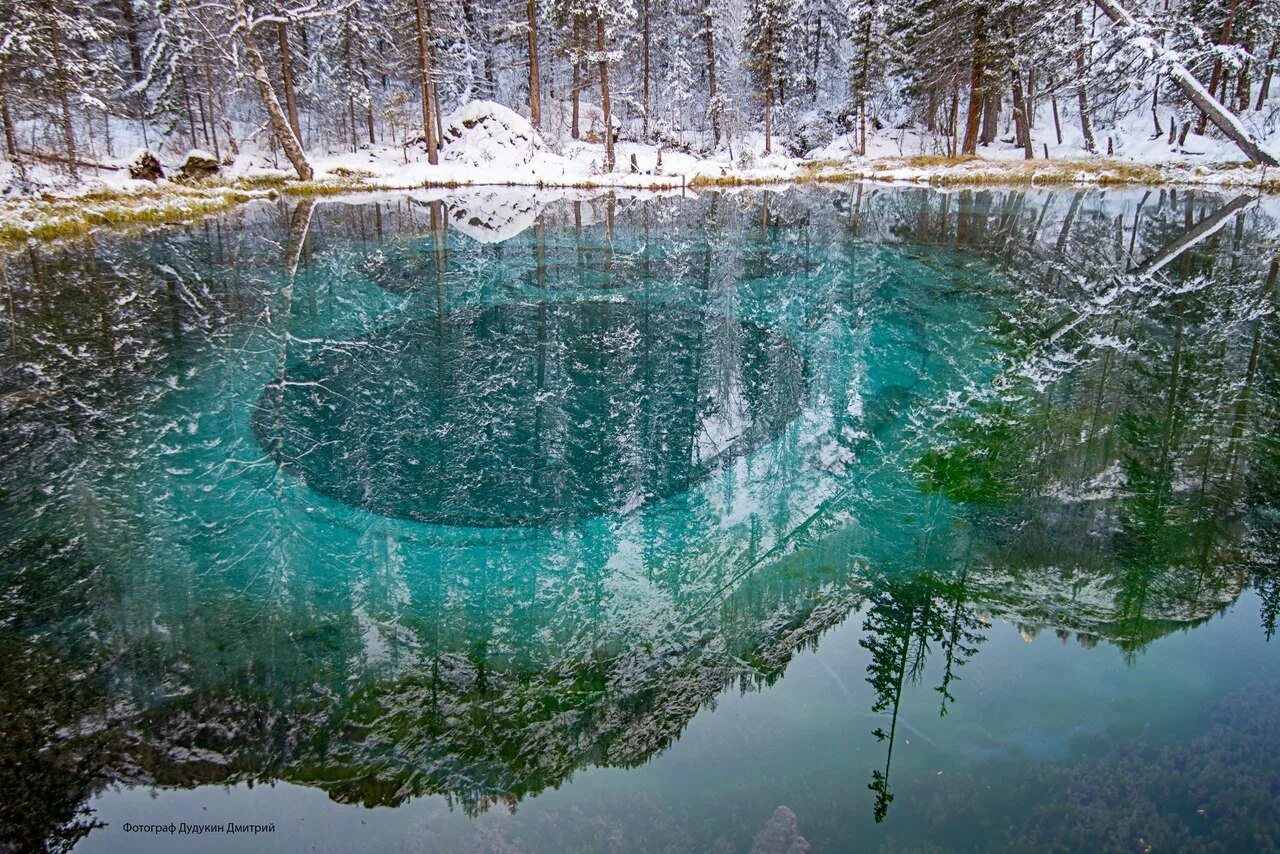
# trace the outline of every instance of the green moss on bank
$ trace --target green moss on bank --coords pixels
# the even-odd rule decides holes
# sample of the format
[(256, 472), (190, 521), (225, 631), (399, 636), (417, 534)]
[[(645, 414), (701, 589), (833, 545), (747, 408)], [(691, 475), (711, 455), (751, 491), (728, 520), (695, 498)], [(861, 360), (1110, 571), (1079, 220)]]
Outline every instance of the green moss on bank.
[[(1280, 174), (1272, 176), (1245, 163), (1197, 167), (1158, 166), (1103, 159), (1007, 161), (986, 160), (975, 157), (916, 156), (878, 159), (859, 164), (837, 161), (810, 161), (791, 176), (738, 174), (693, 177), (686, 185), (692, 190), (788, 184), (834, 184), (860, 180), (916, 180), (938, 186), (1126, 186), (1201, 185), (1280, 192)], [(140, 192), (101, 190), (74, 196), (42, 195), (4, 203), (0, 208), (0, 245), (19, 243), (30, 238), (48, 240), (78, 236), (100, 227), (189, 223), (255, 199), (285, 195), (297, 197), (326, 197), (361, 192), (395, 192), (395, 188), (368, 184), (369, 174), (359, 170), (345, 170), (335, 178), (300, 182), (277, 174), (238, 179), (232, 183), (188, 184), (170, 183)], [(641, 187), (614, 188), (606, 184), (589, 181), (568, 184), (571, 188), (628, 191)], [(666, 181), (654, 181), (647, 190), (679, 188), (678, 176), (666, 176)], [(430, 182), (420, 187), (453, 188), (464, 186), (461, 182)], [(1214, 180), (1229, 172), (1228, 182)]]
[(191, 222), (212, 214), (219, 213), (253, 199), (274, 197), (276, 192), (227, 187), (203, 188), (171, 186), (139, 193), (100, 191), (69, 197), (43, 195), (5, 204), (0, 215), (0, 244), (21, 242), (31, 238), (49, 240), (77, 236), (97, 228), (129, 225), (168, 224)]

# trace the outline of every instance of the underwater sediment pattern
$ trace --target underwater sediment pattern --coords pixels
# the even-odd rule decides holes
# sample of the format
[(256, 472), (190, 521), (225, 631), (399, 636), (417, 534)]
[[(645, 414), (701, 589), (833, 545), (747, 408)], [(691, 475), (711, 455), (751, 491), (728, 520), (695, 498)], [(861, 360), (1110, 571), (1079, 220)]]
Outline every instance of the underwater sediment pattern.
[[(12, 726), (0, 738), (7, 843), (65, 845), (113, 838), (89, 809), (113, 789), (277, 781), (320, 789), (336, 802), (405, 808), (439, 795), (479, 822), (498, 805), (528, 809), (590, 768), (636, 769), (677, 746), (691, 722), (737, 691), (786, 692), (793, 661), (846, 646), (860, 656), (854, 686), (832, 671), (863, 739), (847, 794), (790, 819), (766, 809), (710, 808), (700, 820), (660, 819), (672, 850), (747, 849), (763, 825), (836, 850), (860, 840), (913, 849), (927, 826), (894, 824), (917, 795), (954, 848), (1047, 844), (1047, 827), (1085, 849), (1154, 836), (1169, 845), (1232, 837), (1246, 821), (1224, 810), (1199, 825), (1176, 824), (1182, 806), (1151, 790), (1115, 794), (1115, 802), (1152, 804), (1146, 825), (1109, 812), (1080, 824), (1081, 803), (1046, 814), (1044, 791), (1115, 771), (1075, 764), (1033, 772), (1030, 759), (1082, 763), (1078, 739), (1118, 737), (1134, 720), (1083, 712), (1052, 741), (1033, 712), (986, 740), (929, 739), (954, 772), (1000, 756), (1028, 826), (946, 824), (982, 811), (900, 756), (921, 729), (912, 697), (923, 693), (948, 717), (1016, 691), (980, 662), (1017, 660), (1000, 637), (1074, 636), (1099, 699), (1112, 675), (1098, 644), (1138, 663), (1164, 637), (1247, 621), (1242, 662), (1264, 648), (1276, 624), (1277, 385), (1275, 223), (1266, 204), (1205, 194), (853, 189), (678, 198), (544, 197), (492, 191), (360, 201), (283, 200), (185, 228), (28, 248), (7, 256), (0, 456), (0, 702)], [(518, 846), (544, 850), (600, 847), (561, 820), (559, 837), (526, 828)], [(1243, 798), (1255, 835), (1275, 832), (1274, 804)], [(1257, 790), (1266, 772), (1241, 761), (1221, 790)], [(476, 847), (463, 829), (439, 846)], [(645, 850), (639, 829), (614, 847)]]

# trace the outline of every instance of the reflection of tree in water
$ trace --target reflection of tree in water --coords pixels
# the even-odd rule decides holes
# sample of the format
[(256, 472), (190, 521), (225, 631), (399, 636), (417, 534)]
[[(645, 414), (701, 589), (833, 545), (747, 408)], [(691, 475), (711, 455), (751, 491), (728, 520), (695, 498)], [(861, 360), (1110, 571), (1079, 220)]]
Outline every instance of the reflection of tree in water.
[(888, 728), (879, 725), (873, 733), (879, 741), (887, 742), (884, 768), (874, 770), (868, 788), (875, 793), (874, 817), (877, 822), (883, 821), (894, 798), (890, 783), (890, 773), (904, 688), (916, 685), (923, 679), (930, 655), (942, 655), (942, 681), (933, 689), (941, 695), (940, 715), (944, 717), (955, 698), (952, 691), (960, 669), (977, 651), (984, 638), (979, 628), (984, 624), (969, 603), (964, 572), (950, 581), (931, 574), (919, 574), (907, 580), (880, 579), (869, 594), (860, 645), (870, 653), (867, 681), (876, 693), (871, 712), (889, 717)]
[[(916, 466), (924, 488), (975, 508), (1013, 508), (1029, 522), (1001, 535), (1008, 588), (1031, 584), (1030, 575), (1048, 548), (1064, 552), (1061, 584), (1082, 587), (1089, 595), (1073, 597), (1079, 612), (1090, 597), (1110, 627), (1107, 634), (1134, 651), (1166, 632), (1170, 617), (1210, 614), (1234, 599), (1250, 576), (1273, 614), (1268, 554), (1273, 553), (1275, 492), (1264, 487), (1276, 470), (1272, 443), (1280, 401), (1264, 363), (1274, 362), (1275, 263), (1260, 271), (1246, 264), (1248, 198), (1217, 207), (1163, 191), (1154, 203), (1143, 197), (1131, 236), (1095, 246), (1117, 264), (1144, 251), (1137, 243), (1137, 220), (1144, 215), (1153, 225), (1142, 233), (1150, 254), (1130, 263), (1143, 274), (1106, 274), (1085, 279), (1059, 265), (1016, 268), (1013, 306), (996, 330), (1008, 355), (1005, 369), (982, 393), (943, 416), (944, 440), (923, 454)], [(1090, 223), (1076, 196), (1069, 215), (1078, 231)], [(1057, 242), (1065, 259), (1076, 239), (1066, 223)]]
[[(46, 803), (12, 802), (27, 827), (75, 827), (77, 805), (108, 780), (173, 786), (282, 778), (322, 787), (338, 800), (393, 804), (431, 791), (449, 794), (471, 811), (532, 795), (589, 764), (636, 765), (677, 738), (689, 719), (728, 685), (769, 684), (801, 649), (868, 597), (865, 632), (887, 760), (871, 780), (876, 818), (886, 817), (899, 705), (934, 657), (942, 714), (954, 700), (959, 671), (979, 647), (978, 608), (1036, 627), (1070, 629), (1135, 650), (1158, 635), (1212, 615), (1252, 572), (1272, 632), (1277, 604), (1275, 519), (1277, 366), (1266, 293), (1238, 257), (1258, 241), (1252, 212), (1162, 267), (1160, 278), (1099, 307), (1115, 272), (1213, 213), (1214, 203), (1183, 196), (1145, 199), (1131, 226), (1093, 194), (960, 193), (944, 195), (859, 188), (852, 194), (718, 197), (617, 211), (626, 227), (602, 236), (614, 214), (587, 201), (547, 212), (542, 230), (478, 247), (427, 205), (283, 207), (244, 227), (62, 254), (37, 251), (17, 273), (16, 362), (42, 366), (46, 375), (16, 416), (31, 432), (4, 431), (6, 472), (27, 469), (6, 498), (20, 511), (1, 523), (7, 544), (78, 535), (166, 551), (164, 574), (88, 568), (121, 584), (95, 586), (86, 609), (110, 620), (86, 633), (119, 654), (99, 673), (90, 655), (59, 649), (77, 605), (32, 614), (31, 633), (0, 623), (28, 671), (0, 682), (2, 701), (39, 719), (12, 752), (57, 769), (68, 783)], [(370, 523), (349, 566), (302, 543), (300, 513), (253, 516), (272, 549), (263, 599), (239, 604), (216, 595), (185, 541), (146, 540), (134, 516), (104, 517), (94, 458), (69, 455), (139, 430), (111, 413), (151, 407), (242, 326), (269, 326), (282, 364), (317, 339), (343, 339), (349, 315), (371, 326), (423, 302), (439, 319), (474, 304), (543, 302), (547, 291), (597, 288), (608, 274), (622, 297), (680, 298), (695, 313), (768, 310), (810, 332), (866, 310), (869, 338), (902, 278), (923, 274), (962, 280), (950, 294), (918, 289), (901, 372), (875, 391), (846, 385), (824, 400), (838, 456), (821, 464), (857, 474), (880, 450), (916, 472), (926, 492), (945, 497), (980, 536), (959, 577), (945, 557), (905, 581), (883, 570), (910, 560), (869, 560), (869, 569), (829, 574), (822, 538), (844, 529), (874, 497), (852, 489), (797, 520), (756, 507), (744, 551), (724, 554), (708, 543), (687, 562), (669, 559), (680, 526), (655, 516), (642, 519), (640, 581), (676, 602), (707, 595), (708, 606), (640, 636), (606, 633), (612, 571), (607, 560), (623, 538), (601, 535), (597, 551), (574, 544), (545, 563), (505, 576), (502, 553), (464, 574), (397, 533)], [(952, 355), (920, 316), (961, 294), (966, 275), (989, 282), (989, 258), (1010, 263), (1016, 309), (990, 332), (1011, 362), (1051, 368), (947, 415), (941, 432), (913, 445), (895, 431), (915, 400), (912, 370)], [(173, 413), (160, 406), (162, 430), (120, 465), (132, 472), (213, 411)], [(139, 739), (106, 755), (77, 723), (96, 717)], [(25, 553), (26, 571), (57, 586), (63, 559)], [(688, 376), (707, 395), (738, 357), (725, 345), (725, 365)], [(329, 560), (343, 571), (330, 589), (295, 570)], [(406, 237), (405, 255), (370, 261), (391, 234)], [(368, 278), (406, 266), (413, 281), (382, 288)], [(365, 639), (379, 632), (385, 659), (371, 662)], [(33, 591), (11, 609), (60, 600)], [(290, 287), (278, 289), (282, 249)], [(87, 694), (53, 690), (74, 680)]]

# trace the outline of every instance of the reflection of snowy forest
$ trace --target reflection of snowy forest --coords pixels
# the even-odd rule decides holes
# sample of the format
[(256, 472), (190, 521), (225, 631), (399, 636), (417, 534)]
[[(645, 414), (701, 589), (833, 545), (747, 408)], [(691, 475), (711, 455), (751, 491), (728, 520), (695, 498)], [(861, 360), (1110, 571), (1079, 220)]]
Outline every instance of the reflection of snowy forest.
[[(891, 809), (896, 711), (904, 692), (936, 688), (942, 708), (966, 701), (962, 668), (1004, 622), (1139, 654), (1156, 638), (1211, 618), (1252, 584), (1262, 596), (1264, 632), (1274, 632), (1280, 589), (1276, 567), (1277, 432), (1276, 263), (1258, 260), (1277, 223), (1257, 202), (1181, 192), (919, 192), (860, 187), (848, 192), (708, 194), (700, 198), (531, 197), (479, 192), (347, 202), (279, 201), (174, 234), (41, 248), (7, 257), (5, 417), (0, 475), (6, 501), (0, 631), (0, 706), (42, 709), (0, 762), (43, 762), (59, 785), (4, 804), (6, 823), (35, 839), (72, 820), (84, 797), (113, 780), (183, 786), (243, 779), (286, 779), (323, 787), (339, 800), (381, 805), (445, 791), (475, 812), (556, 786), (584, 764), (632, 765), (670, 743), (724, 687), (768, 684), (822, 634), (859, 610), (885, 764), (870, 777), (878, 814)], [(388, 444), (395, 453), (458, 447), (516, 470), (548, 457), (566, 478), (593, 464), (564, 454), (565, 400), (598, 407), (622, 497), (659, 489), (675, 460), (667, 443), (715, 440), (729, 420), (751, 442), (737, 453), (696, 457), (677, 490), (549, 529), (439, 528), (363, 511), (360, 496), (316, 497), (255, 442), (249, 418), (265, 386), (314, 411), (354, 419), (353, 435), (436, 430), (441, 416), (401, 425), (377, 420), (385, 400), (351, 395), (325, 371), (335, 352), (356, 354), (394, 396), (397, 374), (377, 364), (410, 352), (475, 399), (443, 420), (463, 433), (457, 443)], [(572, 345), (606, 328), (623, 354), (578, 385), (543, 382), (538, 370), (573, 370)], [(520, 339), (521, 404), (508, 406), (492, 350), (479, 348), (481, 329)], [(556, 336), (539, 337), (533, 308), (495, 314), (488, 307), (581, 305), (585, 299), (628, 308), (561, 319)], [(662, 360), (690, 360), (676, 391), (645, 373), (646, 322), (663, 324)], [(370, 438), (341, 459), (370, 495), (384, 486)], [(325, 450), (323, 432), (285, 433), (294, 465)], [(432, 336), (425, 350), (403, 351), (397, 335)], [(511, 436), (520, 444), (487, 448), (477, 438)], [(617, 389), (654, 400), (622, 407)]]
[[(243, 0), (87, 3), (20, 0), (0, 15), (0, 117), (3, 121), (6, 182), (19, 187), (178, 169), (193, 180), (219, 171), (235, 176), (352, 177), (456, 160), (486, 167), (486, 180), (501, 180), (544, 148), (597, 175), (617, 170), (657, 173), (692, 156), (743, 168), (771, 158), (841, 159), (864, 154), (993, 155), (1060, 158), (1095, 153), (1142, 160), (1275, 162), (1263, 143), (1277, 135), (1280, 92), (1274, 92), (1280, 12), (1274, 0), (1118, 4), (1113, 0), (1027, 0), (877, 3), (866, 0), (500, 0), (344, 0), (256, 5)], [(134, 157), (140, 146), (160, 155), (155, 162)], [(435, 173), (414, 171), (419, 184)]]

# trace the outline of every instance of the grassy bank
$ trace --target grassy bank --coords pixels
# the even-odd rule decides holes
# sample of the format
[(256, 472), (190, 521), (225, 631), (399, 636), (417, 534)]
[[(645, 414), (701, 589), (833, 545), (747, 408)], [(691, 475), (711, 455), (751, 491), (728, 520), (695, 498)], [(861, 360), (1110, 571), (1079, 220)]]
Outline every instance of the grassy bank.
[(821, 180), (833, 175), (846, 179), (908, 181), (940, 186), (1160, 186), (1171, 185), (1255, 189), (1271, 192), (1280, 191), (1280, 170), (1268, 170), (1246, 162), (1193, 166), (1177, 164), (1162, 165), (1098, 158), (1082, 160), (991, 160), (971, 156), (955, 158), (917, 156), (879, 159), (862, 164), (835, 164), (816, 168)]
[[(879, 159), (858, 163), (835, 161), (802, 163), (793, 174), (772, 170), (729, 172), (719, 176), (699, 176), (686, 181), (689, 189), (804, 184), (835, 184), (858, 180), (885, 181), (936, 186), (1040, 187), (1045, 186), (1200, 186), (1280, 192), (1280, 170), (1264, 170), (1246, 163), (1208, 166), (1161, 166), (1102, 159), (1021, 161), (917, 156)], [(52, 239), (76, 236), (101, 227), (189, 223), (249, 201), (282, 195), (319, 197), (359, 192), (389, 192), (427, 187), (452, 188), (482, 185), (448, 182), (399, 187), (372, 182), (367, 174), (350, 173), (319, 181), (301, 182), (274, 176), (241, 180), (228, 184), (195, 185), (163, 184), (132, 191), (99, 191), (74, 195), (36, 195), (0, 203), (0, 243), (14, 244), (30, 238)], [(687, 185), (681, 176), (652, 176), (653, 180), (616, 187), (602, 178), (598, 181), (572, 183), (571, 188), (627, 191), (677, 189)], [(552, 186), (530, 184), (529, 189)]]

